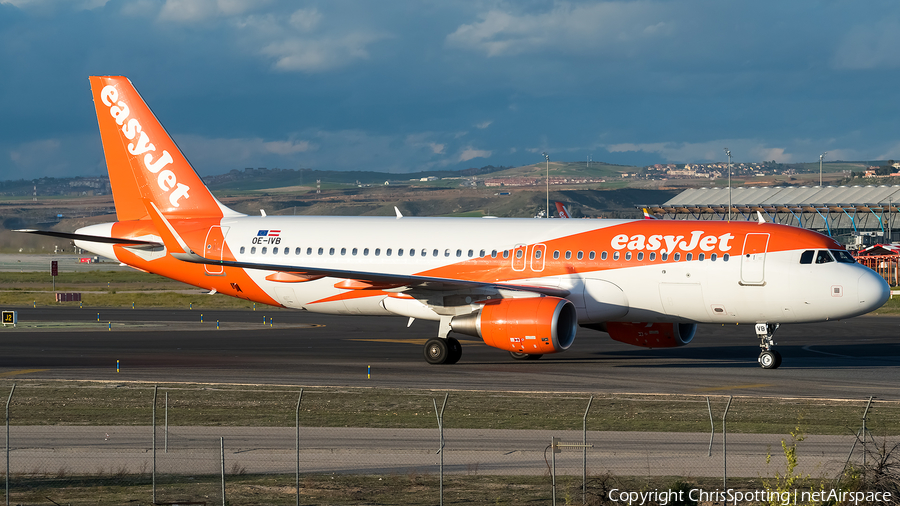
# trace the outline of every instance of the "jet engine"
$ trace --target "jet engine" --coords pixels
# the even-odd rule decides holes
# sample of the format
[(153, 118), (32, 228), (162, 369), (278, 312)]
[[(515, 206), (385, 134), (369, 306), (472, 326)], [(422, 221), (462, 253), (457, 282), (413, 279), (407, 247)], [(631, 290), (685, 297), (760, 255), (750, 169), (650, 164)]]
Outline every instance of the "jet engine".
[(554, 353), (566, 350), (573, 343), (577, 326), (577, 315), (574, 305), (565, 299), (550, 296), (515, 299), (499, 299), (485, 301), (482, 309), (470, 314), (454, 317), (449, 324), (454, 332), (482, 338), (487, 345), (510, 352), (534, 355)]
[(691, 342), (696, 332), (697, 324), (675, 323), (640, 323), (618, 322), (606, 322), (605, 329), (613, 340), (632, 345), (650, 348), (663, 348), (684, 346)]

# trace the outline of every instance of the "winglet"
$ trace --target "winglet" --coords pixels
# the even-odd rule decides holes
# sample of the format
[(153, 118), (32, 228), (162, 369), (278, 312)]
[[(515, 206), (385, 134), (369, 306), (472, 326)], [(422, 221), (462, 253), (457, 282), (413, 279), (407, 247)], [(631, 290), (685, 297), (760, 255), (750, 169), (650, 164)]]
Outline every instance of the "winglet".
[(647, 208), (642, 208), (644, 217), (644, 219), (658, 219), (654, 216), (652, 216)]
[(766, 223), (766, 221), (760, 211), (756, 211), (758, 218), (758, 223), (763, 224), (761, 223)]
[(403, 218), (403, 216), (399, 209), (398, 210), (397, 206), (394, 206), (394, 209), (396, 214), (396, 218), (398, 219)]

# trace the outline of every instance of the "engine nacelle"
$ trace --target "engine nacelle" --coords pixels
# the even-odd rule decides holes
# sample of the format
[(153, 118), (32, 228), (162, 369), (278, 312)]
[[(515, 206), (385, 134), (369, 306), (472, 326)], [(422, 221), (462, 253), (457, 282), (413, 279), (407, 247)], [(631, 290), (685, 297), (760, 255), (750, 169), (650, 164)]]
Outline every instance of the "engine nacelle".
[(617, 322), (607, 322), (605, 326), (608, 333), (613, 340), (632, 345), (650, 348), (663, 348), (683, 346), (691, 342), (696, 332), (697, 324), (675, 323), (639, 323)]
[(517, 299), (500, 299), (486, 301), (483, 308), (475, 313), (454, 317), (450, 323), (451, 329), (456, 332), (482, 338), (487, 345), (507, 351), (531, 354), (548, 354), (567, 350), (573, 343), (577, 326), (577, 315), (574, 305), (568, 300), (555, 297), (534, 297)]

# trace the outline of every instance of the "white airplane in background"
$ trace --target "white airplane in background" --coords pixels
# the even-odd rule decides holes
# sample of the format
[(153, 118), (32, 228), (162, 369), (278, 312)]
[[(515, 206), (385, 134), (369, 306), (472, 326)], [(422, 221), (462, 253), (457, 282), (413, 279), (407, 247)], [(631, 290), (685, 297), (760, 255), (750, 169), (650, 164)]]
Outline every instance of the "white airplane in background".
[(768, 223), (645, 220), (501, 219), (398, 217), (248, 216), (227, 208), (212, 195), (126, 77), (103, 76), (90, 78), (118, 221), (84, 227), (72, 233), (30, 231), (75, 239), (76, 246), (140, 269), (224, 294), (266, 304), (331, 314), (400, 316), (439, 322), (438, 334), (424, 345), (425, 360), (433, 364), (456, 363), (463, 354), (460, 343), (451, 333), (478, 337), (518, 359), (531, 359), (570, 348), (579, 326), (607, 332), (613, 340), (650, 348), (682, 346), (692, 341), (698, 324), (753, 323), (762, 349), (758, 360), (763, 368), (777, 368), (781, 361), (772, 336), (780, 324), (814, 322), (859, 316), (880, 307), (889, 297), (889, 286), (878, 274), (859, 264), (835, 240), (809, 230)]

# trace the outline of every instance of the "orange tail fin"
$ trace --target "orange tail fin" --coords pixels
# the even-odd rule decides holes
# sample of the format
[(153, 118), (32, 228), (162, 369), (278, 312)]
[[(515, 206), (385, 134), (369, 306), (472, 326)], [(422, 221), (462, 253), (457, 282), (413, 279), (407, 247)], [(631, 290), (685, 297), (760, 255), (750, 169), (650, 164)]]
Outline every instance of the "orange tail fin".
[(105, 155), (117, 213), (118, 221), (150, 219), (144, 201), (149, 198), (166, 217), (179, 218), (212, 218), (238, 214), (218, 202), (205, 186), (197, 174), (128, 79), (121, 76), (91, 76), (90, 81)]

